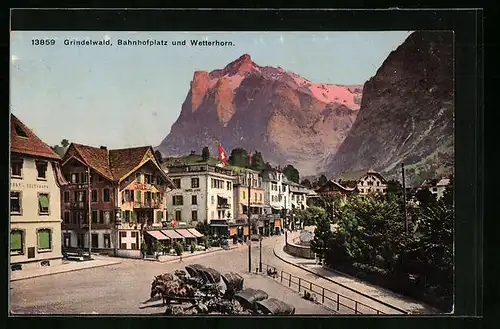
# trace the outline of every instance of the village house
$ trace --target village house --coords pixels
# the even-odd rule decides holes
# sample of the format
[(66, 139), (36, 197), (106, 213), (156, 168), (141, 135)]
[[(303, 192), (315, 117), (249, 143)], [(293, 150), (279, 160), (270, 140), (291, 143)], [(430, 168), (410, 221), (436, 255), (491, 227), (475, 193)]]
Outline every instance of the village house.
[(248, 206), (250, 202), (251, 230), (251, 234), (267, 234), (270, 226), (268, 217), (264, 218), (265, 210), (265, 190), (263, 183), (258, 171), (247, 169), (242, 169), (235, 178), (234, 189), (234, 212), (236, 221), (234, 226), (230, 226), (230, 236), (236, 235), (237, 237), (242, 238), (248, 235)]
[(106, 146), (96, 147), (73, 143), (69, 147), (63, 159), (62, 169), (64, 176), (70, 183), (62, 189), (63, 235), (63, 244), (66, 250), (89, 248), (89, 241), (91, 250), (126, 257), (141, 257), (141, 248), (145, 231), (166, 226), (166, 204), (165, 199), (167, 190), (174, 187), (172, 181), (160, 167), (151, 146), (108, 150)]
[(12, 271), (61, 264), (62, 259), (61, 240), (61, 223), (60, 190), (66, 183), (60, 172), (60, 164), (61, 158), (15, 116), (11, 113), (10, 180), (10, 262)]
[(426, 180), (421, 184), (420, 188), (423, 189), (427, 189), (438, 199), (442, 198), (443, 194), (446, 189), (450, 184), (450, 179), (448, 178), (443, 178), (439, 179), (432, 179)]
[(362, 171), (347, 173), (342, 173), (338, 175), (335, 179), (336, 182), (345, 188), (356, 188), (356, 189), (360, 195), (365, 195), (373, 193), (379, 193), (383, 194), (387, 193), (387, 181), (381, 174), (371, 170), (367, 171)]
[(233, 220), (233, 191), (234, 175), (232, 171), (221, 167), (204, 163), (199, 164), (179, 164), (171, 165), (165, 168), (172, 179), (175, 187), (168, 194), (167, 201), (168, 217), (174, 220), (179, 227), (186, 226), (195, 226), (199, 222), (205, 222), (209, 224), (213, 235), (229, 235), (229, 230), (228, 221)]
[(281, 171), (276, 169), (267, 169), (262, 171), (262, 177), (263, 185), (265, 190), (264, 201), (266, 205), (266, 213), (270, 214), (274, 217), (276, 234), (277, 233), (286, 226), (282, 218), (285, 218), (291, 208), (289, 182)]
[(337, 182), (333, 180), (329, 180), (326, 184), (317, 189), (316, 192), (319, 196), (330, 197), (339, 197), (341, 200), (346, 201), (349, 194), (355, 192), (356, 188), (352, 187), (346, 187)]

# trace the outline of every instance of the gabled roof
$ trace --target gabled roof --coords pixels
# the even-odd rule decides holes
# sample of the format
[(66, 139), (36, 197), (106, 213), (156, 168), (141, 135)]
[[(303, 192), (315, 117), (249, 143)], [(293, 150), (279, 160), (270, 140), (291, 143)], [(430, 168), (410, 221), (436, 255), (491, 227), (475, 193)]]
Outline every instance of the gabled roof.
[[(146, 146), (130, 148), (108, 150), (107, 148), (100, 148), (74, 143), (72, 143), (64, 159), (65, 164), (70, 158), (81, 158), (87, 165), (110, 181), (120, 181), (149, 161), (153, 161), (155, 165), (163, 175), (169, 185), (174, 186), (173, 183), (158, 164), (154, 158), (154, 152), (152, 146)], [(151, 151), (152, 156), (147, 157), (148, 151)]]
[(323, 192), (326, 187), (333, 185), (337, 187), (342, 190), (349, 191), (353, 191), (356, 189), (354, 188), (344, 186), (337, 182), (332, 180), (329, 180), (329, 181), (315, 191), (320, 193)]
[(37, 136), (15, 116), (16, 115), (11, 114), (11, 144), (10, 148), (12, 153), (16, 153), (29, 155), (51, 159), (57, 160), (61, 160), (61, 157), (56, 153), (45, 143)]
[(348, 172), (343, 172), (336, 175), (335, 179), (331, 179), (337, 182), (340, 180), (344, 182), (349, 181), (358, 181), (366, 175), (370, 174), (374, 175), (378, 177), (384, 182), (387, 180), (379, 173), (375, 171), (370, 169), (371, 170), (364, 170)]

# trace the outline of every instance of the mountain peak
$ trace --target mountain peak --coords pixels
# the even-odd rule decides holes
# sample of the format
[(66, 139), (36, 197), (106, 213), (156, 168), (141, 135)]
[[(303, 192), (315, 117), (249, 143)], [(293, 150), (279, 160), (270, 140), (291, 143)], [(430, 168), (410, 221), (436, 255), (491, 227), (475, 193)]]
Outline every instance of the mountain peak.
[(227, 74), (234, 75), (238, 73), (243, 73), (248, 71), (252, 69), (255, 65), (255, 63), (253, 63), (249, 54), (246, 53), (244, 54), (234, 61), (228, 64), (224, 69), (224, 74)]

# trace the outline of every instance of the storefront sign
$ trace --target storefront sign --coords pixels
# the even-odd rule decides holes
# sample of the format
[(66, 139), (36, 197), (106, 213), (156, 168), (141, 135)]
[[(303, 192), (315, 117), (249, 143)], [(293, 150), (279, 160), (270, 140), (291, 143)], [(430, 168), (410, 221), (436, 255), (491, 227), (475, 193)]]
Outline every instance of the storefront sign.
[(34, 189), (49, 189), (49, 187), (47, 184), (43, 184), (35, 183), (34, 184), (30, 183), (26, 184), (19, 182), (12, 181), (11, 184), (11, 188), (20, 189), (18, 188), (25, 189), (23, 188)]

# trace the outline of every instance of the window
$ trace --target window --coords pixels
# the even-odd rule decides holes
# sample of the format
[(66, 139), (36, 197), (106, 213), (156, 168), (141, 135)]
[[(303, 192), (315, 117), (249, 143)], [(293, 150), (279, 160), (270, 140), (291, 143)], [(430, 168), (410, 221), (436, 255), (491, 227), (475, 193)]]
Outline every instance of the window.
[(86, 200), (86, 191), (74, 191), (73, 201), (76, 202), (85, 202)]
[(103, 201), (105, 202), (109, 202), (110, 200), (110, 190), (108, 188), (104, 188), (106, 189), (103, 189)]
[(176, 210), (175, 213), (175, 218), (177, 222), (181, 221), (182, 215), (181, 217), (182, 213), (180, 210)]
[(259, 196), (259, 201), (262, 201), (262, 193), (260, 193)]
[(66, 211), (65, 213), (64, 211), (64, 222), (65, 224), (69, 224), (70, 222), (70, 212)]
[(227, 182), (227, 190), (231, 190), (231, 182)]
[(193, 212), (192, 210), (192, 221), (197, 221), (198, 219), (198, 215), (197, 217), (198, 212), (194, 210)]
[(106, 234), (102, 235), (104, 236), (104, 248), (109, 248), (107, 249), (111, 248), (111, 241), (110, 234)]
[(39, 252), (46, 251), (50, 251), (52, 248), (51, 234), (51, 230), (49, 229), (40, 229), (37, 231), (38, 251)]
[(136, 236), (136, 232), (134, 231), (132, 232), (131, 233), (131, 238), (135, 238)]
[(16, 124), (15, 127), (15, 129), (17, 136), (22, 137), (23, 137), (27, 138), (27, 134), (26, 133), (20, 126)]
[(70, 201), (70, 192), (68, 191), (64, 191), (64, 194), (63, 199), (65, 203), (69, 203)]
[(145, 184), (151, 184), (151, 175), (148, 174), (144, 174), (144, 178)]
[(98, 221), (98, 211), (96, 210), (92, 210), (92, 223), (97, 223)]
[(136, 173), (136, 182), (139, 183), (141, 182), (141, 174), (140, 173)]
[(39, 195), (38, 193), (39, 212), (40, 215), (48, 215), (49, 213), (49, 194), (44, 193), (40, 193)]
[(46, 180), (47, 164), (47, 162), (43, 162), (37, 161), (36, 164), (37, 174), (37, 179), (42, 180)]
[(157, 185), (162, 185), (163, 183), (163, 181), (161, 177), (159, 176), (157, 176), (156, 183), (157, 181)]
[(130, 220), (131, 214), (130, 210), (125, 210), (123, 213), (123, 218), (125, 222), (129, 222)]
[(254, 193), (254, 200), (257, 201), (257, 193)]
[(91, 239), (92, 244), (92, 248), (98, 248), (98, 234), (92, 234)]
[(75, 184), (78, 183), (79, 183), (79, 175), (76, 173), (71, 173), (71, 183)]
[(11, 162), (11, 176), (16, 177), (22, 177), (23, 160), (19, 159), (12, 159)]
[(11, 192), (10, 195), (10, 213), (16, 215), (17, 215), (21, 214), (21, 192)]
[(378, 180), (377, 182), (377, 186), (380, 186), (380, 182)]
[(81, 176), (81, 182), (83, 183), (87, 183), (87, 177), (88, 173), (82, 173), (80, 174)]
[(283, 185), (282, 188), (282, 192), (285, 192), (286, 190), (286, 186)]
[(91, 193), (91, 201), (93, 202), (97, 202), (98, 200), (98, 191), (96, 190), (92, 190)]
[(194, 188), (199, 188), (199, 178), (191, 178), (191, 187)]
[(21, 230), (11, 230), (10, 235), (10, 253), (13, 254), (20, 254), (18, 255), (24, 254), (24, 232)]
[(192, 205), (197, 205), (197, 196), (196, 195), (192, 195)]
[(71, 247), (71, 233), (64, 233), (63, 236), (63, 243), (64, 247)]
[(163, 219), (163, 211), (157, 211), (157, 223), (161, 223)]
[(437, 187), (433, 187), (435, 188), (432, 188), (432, 191), (436, 192), (437, 191)]
[(183, 196), (181, 195), (174, 195), (176, 196), (172, 196), (173, 200), (173, 205), (176, 206), (183, 205)]
[(242, 199), (246, 199), (246, 196), (245, 191), (242, 191)]
[(215, 203), (215, 199), (213, 195), (211, 197), (211, 204), (213, 205)]
[(173, 182), (176, 188), (176, 189), (180, 189), (181, 187), (181, 179), (177, 178), (172, 180), (174, 181)]
[(120, 234), (120, 238), (126, 238), (127, 236), (127, 232), (125, 231), (121, 231)]
[[(99, 175), (98, 178), (98, 182), (102, 182), (103, 180), (102, 176)], [(128, 182), (128, 178), (127, 176), (127, 180)]]
[(383, 190), (383, 193), (386, 193), (387, 191), (387, 189), (385, 187)]

